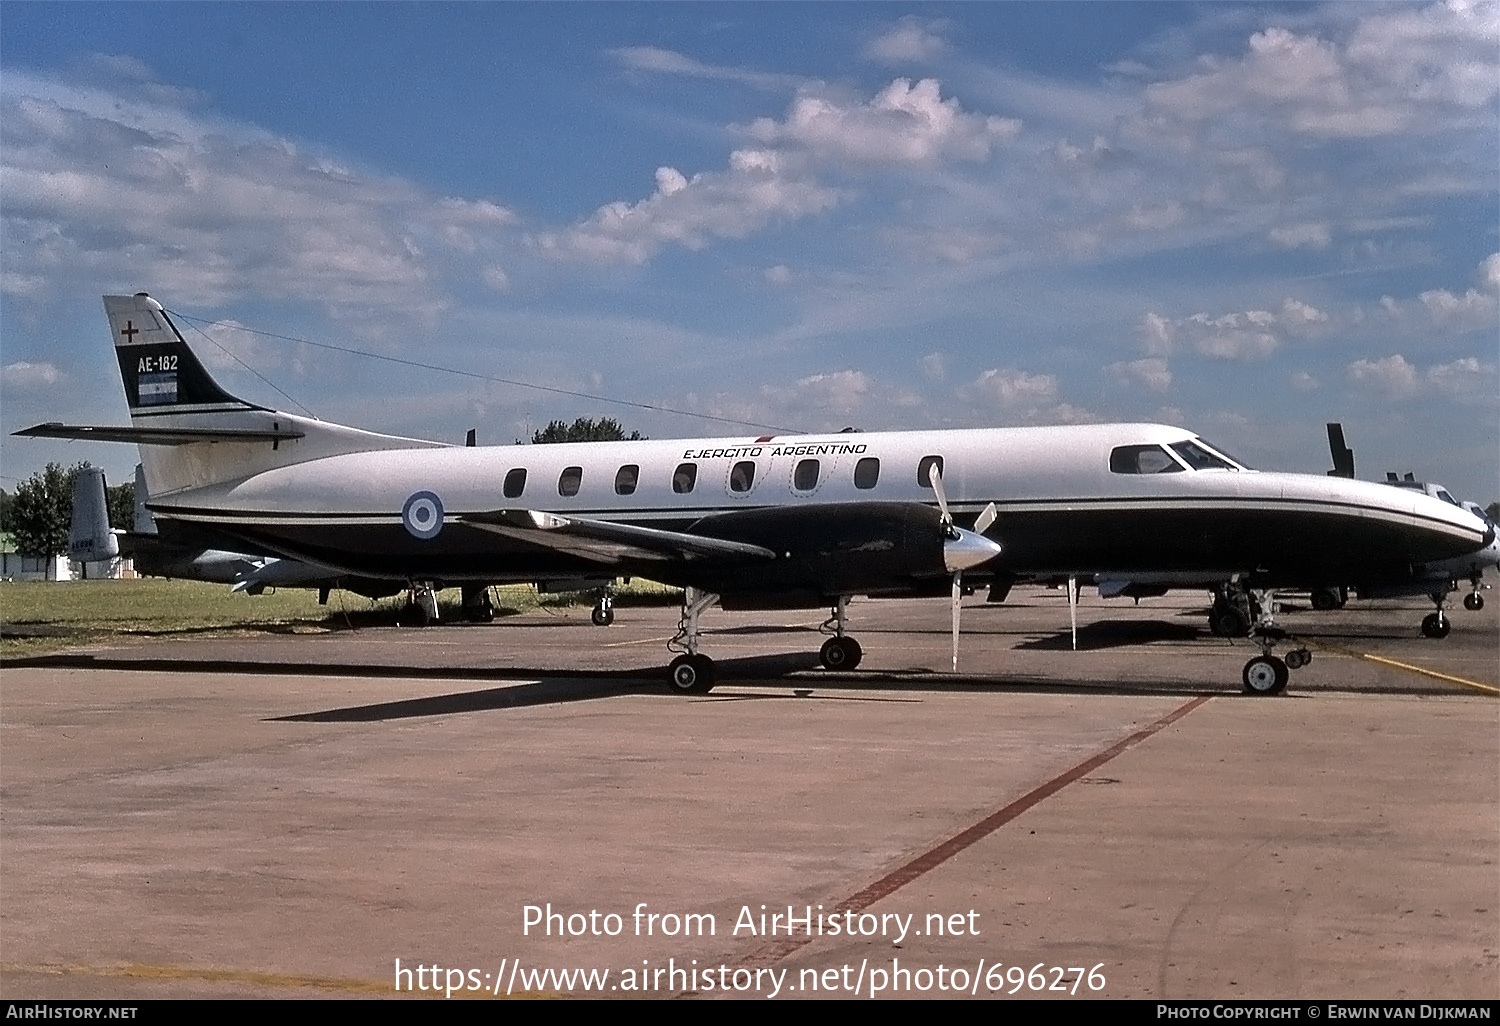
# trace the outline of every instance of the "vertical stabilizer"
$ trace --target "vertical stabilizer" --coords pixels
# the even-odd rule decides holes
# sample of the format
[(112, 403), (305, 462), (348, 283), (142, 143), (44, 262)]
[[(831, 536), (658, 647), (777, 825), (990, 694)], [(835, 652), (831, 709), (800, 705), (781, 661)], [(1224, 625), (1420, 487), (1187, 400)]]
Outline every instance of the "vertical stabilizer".
[[(330, 456), (362, 451), (442, 447), (442, 443), (384, 435), (281, 412), (240, 399), (223, 388), (197, 358), (160, 302), (144, 292), (133, 295), (103, 297), (132, 423), (130, 439), (140, 442), (143, 473), (138, 476), (138, 494), (160, 499), (192, 489), (238, 481), (272, 469)], [(96, 437), (109, 437), (111, 429), (88, 429)], [(128, 440), (122, 432), (113, 432), (114, 440)], [(86, 437), (76, 432), (59, 437)]]
[(71, 559), (81, 563), (115, 558), (119, 553), (118, 537), (111, 531), (108, 515), (106, 484), (103, 469), (85, 465), (75, 479), (69, 537), (69, 554)]
[(104, 301), (132, 419), (155, 417), (170, 414), (227, 412), (265, 409), (232, 396), (214, 381), (181, 336), (160, 303), (143, 292), (132, 296), (105, 296)]
[(135, 467), (134, 510), (132, 532), (136, 534), (154, 535), (159, 532), (154, 518), (148, 510), (146, 504), (149, 498), (149, 493), (146, 483), (144, 469), (140, 463)]

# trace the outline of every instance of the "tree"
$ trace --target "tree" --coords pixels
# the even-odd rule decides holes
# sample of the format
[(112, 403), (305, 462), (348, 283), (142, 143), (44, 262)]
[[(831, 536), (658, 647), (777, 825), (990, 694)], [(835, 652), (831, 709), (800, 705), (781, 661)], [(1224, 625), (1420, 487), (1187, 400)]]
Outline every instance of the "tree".
[(1491, 520), (1500, 521), (1500, 501), (1490, 503), (1486, 508), (1486, 511)]
[(560, 420), (551, 421), (546, 428), (535, 432), (532, 441), (537, 444), (568, 442), (631, 440), (642, 440), (645, 436), (634, 430), (627, 436), (622, 425), (612, 418), (604, 417), (597, 420), (579, 417), (570, 425)]
[(57, 463), (49, 463), (46, 468), (19, 485), (6, 507), (4, 529), (13, 536), (18, 552), (30, 556), (48, 557), (67, 553), (74, 483), (80, 471), (89, 464), (81, 463), (66, 470)]
[(106, 487), (106, 501), (111, 527), (128, 530), (134, 530), (135, 503), (134, 482), (132, 481), (121, 485)]

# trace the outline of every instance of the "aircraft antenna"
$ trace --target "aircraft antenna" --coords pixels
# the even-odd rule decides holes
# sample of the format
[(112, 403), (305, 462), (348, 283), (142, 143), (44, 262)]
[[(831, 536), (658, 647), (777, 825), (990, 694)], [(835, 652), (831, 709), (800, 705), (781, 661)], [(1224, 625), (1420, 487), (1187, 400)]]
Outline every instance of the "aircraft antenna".
[(660, 405), (619, 399), (588, 393), (463, 370), (326, 343), (248, 328), (238, 323), (206, 320), (174, 311), (167, 311), (173, 316), (211, 326), (224, 326), (279, 340), (296, 342), (318, 348), (390, 362), (409, 367), (452, 374), (480, 380), (646, 410), (741, 426), (755, 427), (782, 433), (796, 433), (797, 429), (679, 409)]
[[(313, 412), (244, 361), (196, 325), (189, 325), (195, 331), (213, 345), (300, 409), (314, 420), (319, 419)], [(237, 325), (231, 325), (226, 322), (215, 322), (227, 326), (240, 327)]]

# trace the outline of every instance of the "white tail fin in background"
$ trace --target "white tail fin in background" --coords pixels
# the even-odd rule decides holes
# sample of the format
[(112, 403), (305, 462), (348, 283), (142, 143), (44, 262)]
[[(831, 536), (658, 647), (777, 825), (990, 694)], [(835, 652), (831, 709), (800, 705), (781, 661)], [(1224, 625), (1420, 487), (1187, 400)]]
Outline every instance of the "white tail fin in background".
[(115, 558), (120, 553), (118, 537), (110, 530), (105, 477), (102, 469), (85, 465), (75, 479), (69, 538), (69, 554), (71, 559), (81, 563)]

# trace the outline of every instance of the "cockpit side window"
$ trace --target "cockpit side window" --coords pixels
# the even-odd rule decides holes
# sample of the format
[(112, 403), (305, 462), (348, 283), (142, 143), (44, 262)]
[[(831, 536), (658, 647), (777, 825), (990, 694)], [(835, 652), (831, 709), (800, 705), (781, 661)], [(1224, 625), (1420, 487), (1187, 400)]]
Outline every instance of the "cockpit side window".
[(1110, 453), (1110, 472), (1121, 474), (1149, 474), (1181, 472), (1184, 468), (1159, 445), (1134, 445), (1116, 447)]
[(1171, 448), (1194, 470), (1235, 470), (1239, 469), (1227, 460), (1193, 441), (1190, 440), (1172, 444)]
[(1228, 461), (1238, 470), (1251, 470), (1250, 465), (1222, 447), (1200, 437), (1192, 439), (1193, 443)]

